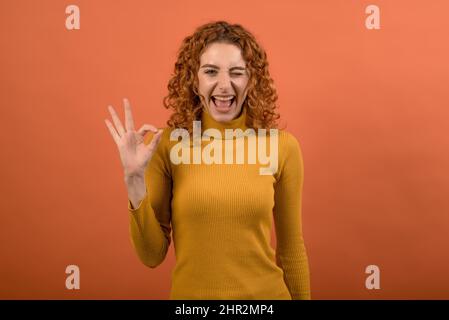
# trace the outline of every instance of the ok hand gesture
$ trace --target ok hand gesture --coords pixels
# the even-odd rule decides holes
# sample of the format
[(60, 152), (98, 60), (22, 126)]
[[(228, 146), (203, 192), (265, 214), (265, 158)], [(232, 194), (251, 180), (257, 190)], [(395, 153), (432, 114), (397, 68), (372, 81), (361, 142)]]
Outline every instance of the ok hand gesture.
[[(137, 131), (135, 131), (131, 108), (129, 102), (125, 97), (124, 101), (125, 121), (125, 130), (113, 107), (109, 106), (109, 111), (111, 114), (115, 127), (112, 124), (109, 120), (105, 119), (105, 122), (118, 148), (121, 160), (125, 173), (125, 177), (143, 176), (148, 163), (151, 159), (160, 141), (162, 131), (149, 124), (145, 124)], [(149, 131), (156, 133), (148, 145), (144, 145), (144, 136)]]

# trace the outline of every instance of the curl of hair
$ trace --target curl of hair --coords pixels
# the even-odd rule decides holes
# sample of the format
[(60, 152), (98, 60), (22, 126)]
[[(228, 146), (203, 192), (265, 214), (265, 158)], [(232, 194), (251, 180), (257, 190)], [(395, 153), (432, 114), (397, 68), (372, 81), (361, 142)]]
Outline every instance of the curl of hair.
[(215, 42), (221, 42), (233, 44), (240, 48), (248, 70), (250, 74), (247, 96), (241, 108), (247, 108), (246, 125), (250, 128), (259, 129), (269, 129), (278, 127), (277, 121), (280, 117), (276, 110), (276, 104), (278, 97), (273, 80), (269, 74), (267, 56), (265, 51), (256, 41), (253, 35), (238, 24), (230, 24), (224, 21), (218, 21), (205, 24), (197, 28), (193, 34), (184, 38), (178, 52), (178, 56), (174, 68), (174, 73), (168, 83), (168, 95), (163, 98), (163, 106), (174, 111), (167, 122), (168, 126), (174, 128), (183, 128), (192, 133), (193, 121), (201, 119), (202, 106), (198, 91), (198, 80), (197, 76), (201, 55), (208, 45)]

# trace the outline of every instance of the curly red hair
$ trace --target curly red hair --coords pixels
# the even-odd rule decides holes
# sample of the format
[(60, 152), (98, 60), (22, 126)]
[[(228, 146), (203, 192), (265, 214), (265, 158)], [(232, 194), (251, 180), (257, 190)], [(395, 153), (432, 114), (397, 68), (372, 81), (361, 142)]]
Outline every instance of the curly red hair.
[(201, 118), (202, 107), (200, 98), (198, 94), (198, 79), (197, 74), (199, 67), (200, 56), (207, 46), (215, 42), (223, 42), (233, 44), (240, 48), (250, 74), (248, 85), (248, 93), (242, 107), (247, 109), (246, 125), (251, 128), (258, 129), (278, 128), (277, 121), (280, 117), (276, 110), (276, 103), (278, 96), (272, 79), (269, 74), (267, 56), (264, 50), (256, 41), (253, 35), (238, 24), (230, 24), (224, 21), (218, 21), (205, 24), (197, 28), (193, 34), (184, 39), (178, 53), (178, 57), (174, 69), (174, 73), (169, 81), (168, 86), (169, 93), (163, 100), (164, 108), (175, 110), (167, 122), (169, 127), (187, 129), (191, 134), (192, 130), (192, 122)]

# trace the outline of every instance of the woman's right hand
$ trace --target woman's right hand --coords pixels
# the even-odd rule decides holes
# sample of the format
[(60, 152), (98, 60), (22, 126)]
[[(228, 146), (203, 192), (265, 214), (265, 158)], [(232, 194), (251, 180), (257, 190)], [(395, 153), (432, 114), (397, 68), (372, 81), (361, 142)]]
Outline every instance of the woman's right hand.
[[(131, 108), (128, 100), (124, 98), (125, 123), (126, 131), (123, 127), (122, 124), (113, 107), (109, 106), (108, 108), (111, 114), (115, 127), (112, 124), (108, 119), (104, 120), (118, 148), (121, 160), (125, 173), (125, 177), (143, 177), (148, 163), (151, 159), (160, 141), (162, 131), (151, 125), (145, 124), (137, 131), (135, 131)], [(144, 136), (149, 130), (155, 133), (151, 142), (146, 146), (144, 142)]]

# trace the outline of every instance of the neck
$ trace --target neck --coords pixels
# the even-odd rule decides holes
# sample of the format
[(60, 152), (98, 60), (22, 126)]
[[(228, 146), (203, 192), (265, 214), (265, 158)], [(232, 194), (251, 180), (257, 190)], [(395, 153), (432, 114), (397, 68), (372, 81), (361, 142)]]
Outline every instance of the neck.
[(220, 122), (214, 119), (207, 111), (208, 110), (203, 109), (201, 116), (201, 125), (202, 131), (209, 129), (216, 129), (221, 132), (222, 139), (226, 139), (225, 130), (229, 129), (233, 130), (240, 129), (244, 131), (249, 128), (246, 124), (246, 107), (242, 107), (242, 110), (239, 115), (235, 118), (229, 121), (225, 122)]

